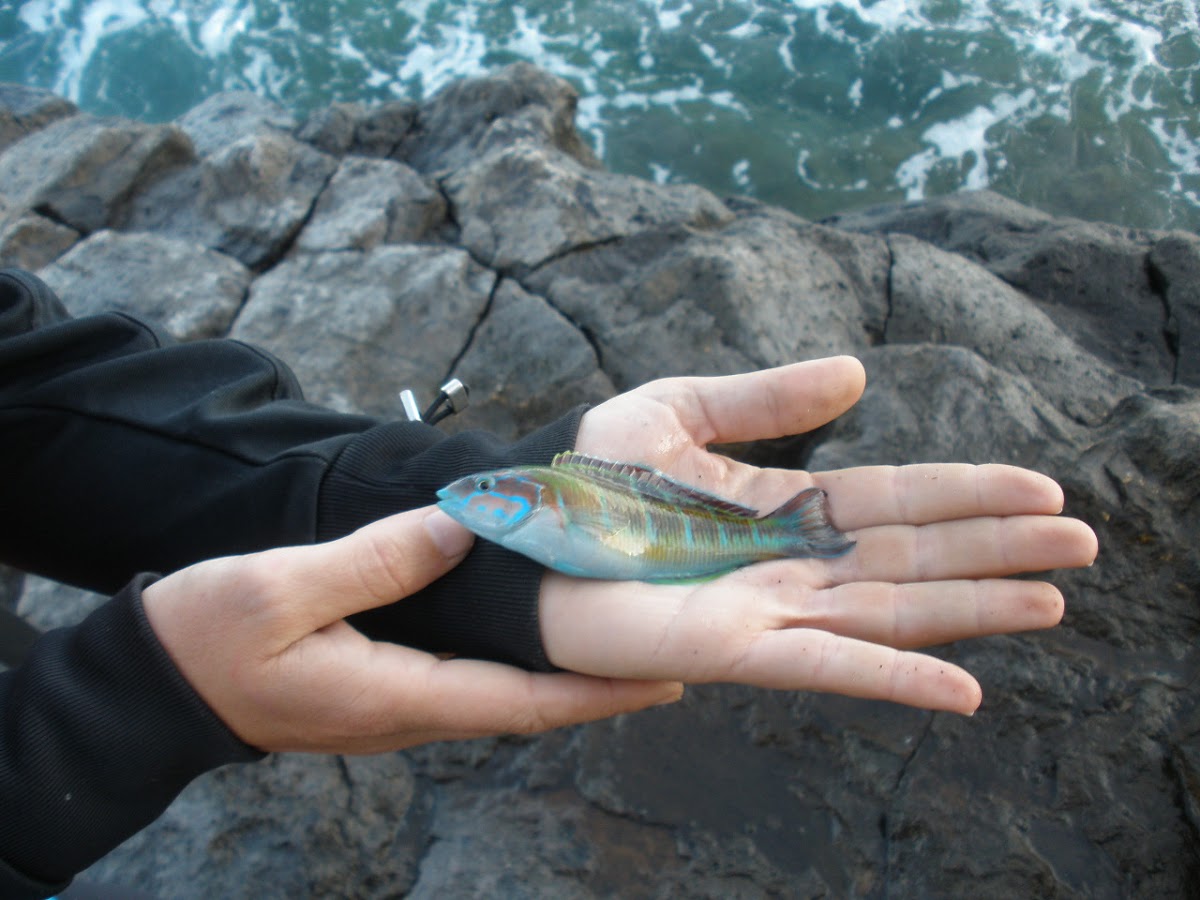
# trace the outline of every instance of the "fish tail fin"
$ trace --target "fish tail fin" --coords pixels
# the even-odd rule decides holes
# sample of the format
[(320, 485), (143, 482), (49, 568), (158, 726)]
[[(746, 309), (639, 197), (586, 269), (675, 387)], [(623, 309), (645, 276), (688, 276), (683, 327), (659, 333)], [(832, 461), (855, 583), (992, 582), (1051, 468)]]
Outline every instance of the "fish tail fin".
[(797, 494), (768, 516), (783, 528), (798, 535), (800, 539), (796, 547), (797, 555), (824, 557), (837, 557), (849, 551), (855, 544), (830, 523), (826, 491), (815, 488), (809, 488)]

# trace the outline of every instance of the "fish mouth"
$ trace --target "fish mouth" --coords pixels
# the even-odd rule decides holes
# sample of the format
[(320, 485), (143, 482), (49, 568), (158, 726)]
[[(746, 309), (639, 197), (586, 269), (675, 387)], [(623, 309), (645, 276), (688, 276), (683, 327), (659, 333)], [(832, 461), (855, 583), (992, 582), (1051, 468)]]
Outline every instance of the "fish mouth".
[(436, 495), (440, 501), (446, 502), (452, 499), (448, 489), (444, 487), (436, 491)]

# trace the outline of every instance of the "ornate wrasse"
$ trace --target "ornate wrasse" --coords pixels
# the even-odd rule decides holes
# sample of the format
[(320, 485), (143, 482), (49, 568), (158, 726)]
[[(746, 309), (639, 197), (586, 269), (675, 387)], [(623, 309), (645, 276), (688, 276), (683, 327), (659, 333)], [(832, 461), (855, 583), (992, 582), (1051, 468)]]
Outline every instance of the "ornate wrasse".
[(626, 580), (675, 581), (711, 577), (754, 562), (790, 557), (835, 557), (855, 546), (828, 521), (826, 494), (815, 487), (801, 492), (761, 519), (756, 511), (678, 483), (652, 468), (600, 460), (570, 452), (557, 455), (549, 466), (517, 468), (469, 475), (438, 491), (439, 507), (478, 535), (572, 576)]

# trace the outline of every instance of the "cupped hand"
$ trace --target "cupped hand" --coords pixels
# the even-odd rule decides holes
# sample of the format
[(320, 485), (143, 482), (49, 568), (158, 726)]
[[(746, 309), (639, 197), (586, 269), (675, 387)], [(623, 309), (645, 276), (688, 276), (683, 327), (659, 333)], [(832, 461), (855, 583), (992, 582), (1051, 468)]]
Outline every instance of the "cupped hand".
[(403, 599), (445, 573), (465, 557), (473, 535), (431, 506), (384, 519), (336, 542), (202, 562), (152, 584), (143, 592), (143, 605), (153, 630), (180, 671), (227, 726), (245, 742), (266, 751), (380, 752), (429, 742), (505, 733), (527, 733), (610, 716), (679, 698), (678, 684), (621, 680), (575, 674), (534, 674), (496, 663), (462, 659), (445, 660), (411, 648), (370, 640), (343, 621), (350, 614)]
[(705, 583), (673, 585), (582, 580), (548, 572), (539, 595), (542, 636), (549, 659), (562, 668), (598, 676), (702, 682), (736, 682), (770, 688), (825, 691), (967, 713), (978, 708), (982, 695), (978, 682), (962, 668), (910, 649), (964, 638), (1051, 627), (1061, 619), (1064, 599), (1053, 585), (1006, 576), (1091, 564), (1097, 552), (1096, 536), (1084, 523), (1060, 516), (1064, 496), (1055, 481), (1012, 466), (947, 464), (856, 468), (820, 473), (756, 468), (708, 451), (708, 445), (778, 437), (814, 430), (846, 411), (861, 396), (866, 376), (856, 359), (838, 357), (723, 378), (676, 378), (652, 382), (588, 411), (581, 424), (575, 449), (594, 456), (651, 465), (682, 481), (759, 510), (771, 510), (799, 491), (815, 485), (828, 493), (832, 522), (858, 543), (842, 558), (763, 562)]

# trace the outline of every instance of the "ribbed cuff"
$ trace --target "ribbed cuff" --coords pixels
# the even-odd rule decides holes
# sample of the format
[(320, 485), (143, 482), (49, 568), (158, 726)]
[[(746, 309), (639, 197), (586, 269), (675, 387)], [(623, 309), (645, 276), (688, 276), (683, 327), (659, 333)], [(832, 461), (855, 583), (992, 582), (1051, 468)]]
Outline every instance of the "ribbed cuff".
[[(322, 486), (318, 522), (318, 540), (335, 538), (383, 516), (436, 502), (436, 491), (457, 478), (477, 472), (515, 466), (548, 464), (556, 453), (572, 448), (585, 407), (578, 408), (554, 423), (509, 446), (484, 433), (471, 432), (445, 437), (434, 429), (402, 423), (379, 426), (356, 438), (338, 458)], [(462, 564), (425, 590), (390, 605), (353, 616), (350, 622), (370, 637), (432, 651), (500, 661), (533, 670), (553, 671), (542, 645), (538, 616), (538, 596), (544, 568), (533, 561), (481, 539)]]

